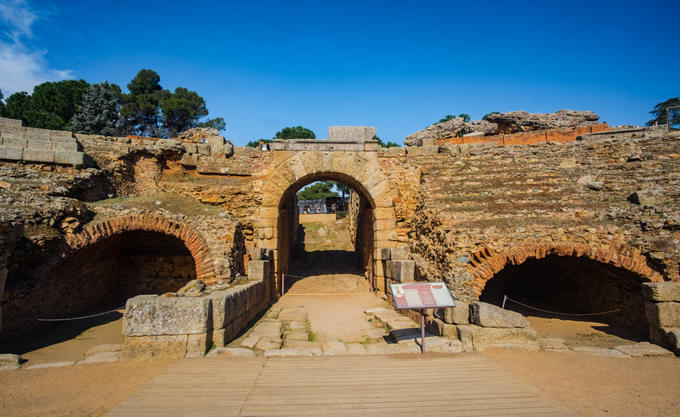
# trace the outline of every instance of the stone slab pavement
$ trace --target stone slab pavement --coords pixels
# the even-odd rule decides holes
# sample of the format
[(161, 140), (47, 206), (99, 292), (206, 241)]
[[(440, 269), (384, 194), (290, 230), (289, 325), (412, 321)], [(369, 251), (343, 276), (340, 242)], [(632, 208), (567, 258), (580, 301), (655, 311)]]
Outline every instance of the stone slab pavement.
[(182, 359), (149, 382), (109, 412), (106, 416), (339, 416), (576, 416), (574, 412), (556, 405), (540, 397), (534, 388), (517, 380), (499, 365), (478, 354), (468, 353), (455, 355), (407, 355), (373, 356), (216, 358)]

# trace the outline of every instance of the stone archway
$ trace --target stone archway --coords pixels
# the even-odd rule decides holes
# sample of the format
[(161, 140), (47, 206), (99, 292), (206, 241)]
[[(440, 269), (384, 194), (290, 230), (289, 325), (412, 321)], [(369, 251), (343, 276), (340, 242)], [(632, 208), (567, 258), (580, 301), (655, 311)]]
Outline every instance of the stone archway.
[(148, 214), (140, 214), (117, 217), (86, 227), (80, 232), (66, 235), (66, 241), (69, 252), (74, 252), (116, 235), (127, 232), (140, 231), (156, 232), (177, 238), (182, 241), (193, 257), (196, 269), (196, 279), (202, 280), (207, 284), (215, 284), (216, 276), (209, 247), (205, 239), (190, 226), (158, 215)]
[(332, 179), (338, 180), (347, 184), (363, 195), (371, 207), (373, 241), (372, 268), (376, 289), (384, 291), (384, 274), (382, 266), (382, 249), (396, 247), (396, 223), (391, 193), (385, 176), (377, 161), (377, 152), (325, 151), (275, 151), (275, 157), (279, 162), (265, 180), (262, 193), (262, 203), (256, 225), (256, 247), (273, 250), (275, 271), (278, 285), (284, 265), (281, 261), (282, 240), (287, 236), (280, 236), (280, 225), (284, 203), (288, 199), (303, 185), (317, 180)]

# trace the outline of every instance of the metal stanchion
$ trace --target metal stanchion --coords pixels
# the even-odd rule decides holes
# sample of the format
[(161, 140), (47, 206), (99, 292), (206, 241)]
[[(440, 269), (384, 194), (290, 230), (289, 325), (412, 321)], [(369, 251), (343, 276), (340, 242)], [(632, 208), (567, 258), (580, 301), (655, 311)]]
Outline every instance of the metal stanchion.
[(285, 273), (282, 273), (281, 278), (281, 295), (282, 297), (285, 293)]
[(421, 354), (425, 354), (425, 310), (421, 308)]

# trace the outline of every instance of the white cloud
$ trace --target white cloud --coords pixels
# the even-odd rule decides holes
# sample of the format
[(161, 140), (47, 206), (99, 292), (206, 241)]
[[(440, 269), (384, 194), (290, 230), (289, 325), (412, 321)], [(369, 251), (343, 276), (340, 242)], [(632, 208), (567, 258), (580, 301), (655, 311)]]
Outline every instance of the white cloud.
[(46, 81), (56, 81), (72, 77), (72, 72), (68, 70), (60, 70), (52, 69), (45, 58), (47, 51), (37, 49), (24, 43), (24, 39), (31, 39), (33, 35), (31, 27), (36, 20), (41, 18), (33, 12), (24, 0), (10, 0), (0, 4), (0, 21), (6, 28), (2, 33), (0, 39), (0, 88), (6, 97), (18, 91), (32, 92), (34, 86)]

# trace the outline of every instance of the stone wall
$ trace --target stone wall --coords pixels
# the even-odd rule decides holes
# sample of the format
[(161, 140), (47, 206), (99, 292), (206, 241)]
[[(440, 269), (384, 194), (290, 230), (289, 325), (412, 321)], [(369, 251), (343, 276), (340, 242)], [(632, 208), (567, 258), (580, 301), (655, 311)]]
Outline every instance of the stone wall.
[(576, 141), (578, 137), (584, 135), (592, 133), (609, 131), (610, 127), (605, 123), (601, 123), (594, 125), (560, 129), (547, 129), (507, 134), (493, 135), (470, 135), (437, 139), (424, 144), (424, 145), (433, 144), (438, 146), (446, 144), (458, 145), (462, 144), (485, 143), (493, 143), (499, 145), (524, 145), (553, 142), (562, 143)]
[(21, 121), (12, 119), (0, 118), (0, 160), (31, 162), (80, 166), (85, 164), (84, 153), (80, 151), (80, 146), (70, 131), (50, 130), (22, 127)]
[(664, 282), (662, 283), (651, 283), (643, 285), (643, 293), (646, 301), (645, 306), (646, 317), (649, 323), (649, 337), (652, 342), (665, 346), (671, 349), (678, 355), (680, 355), (680, 282)]

